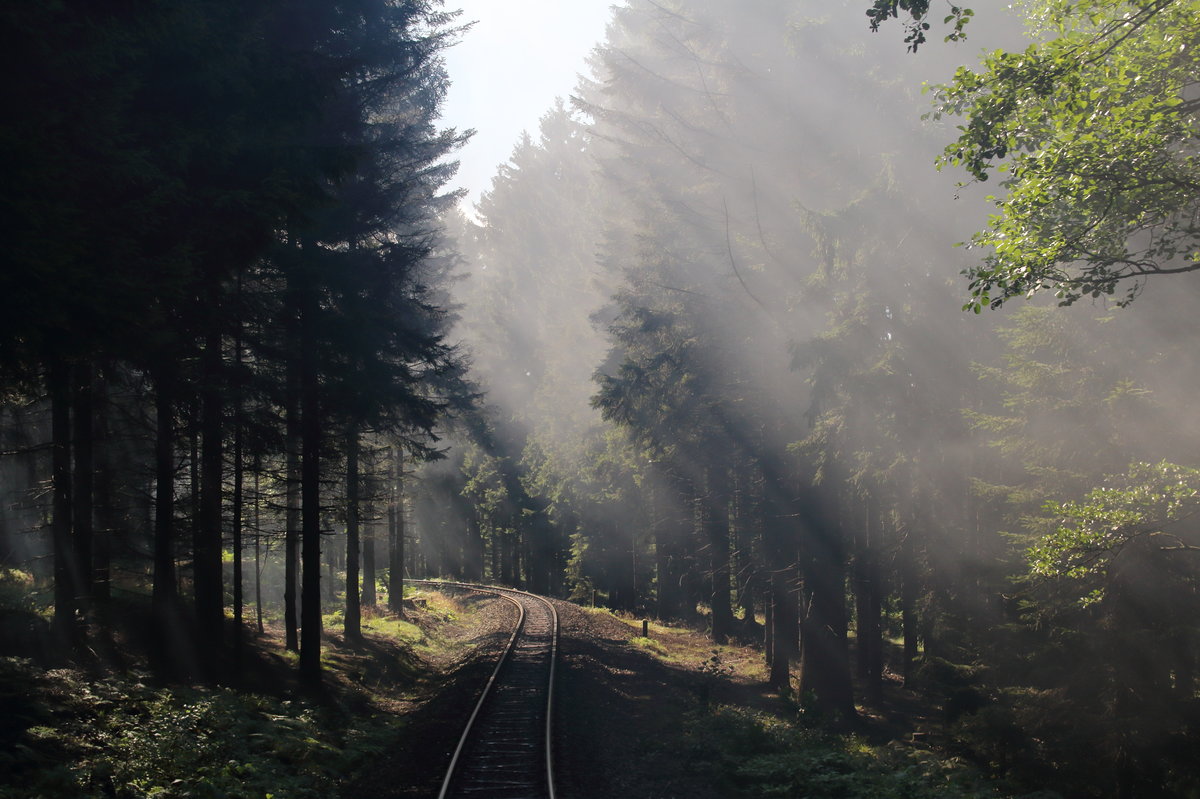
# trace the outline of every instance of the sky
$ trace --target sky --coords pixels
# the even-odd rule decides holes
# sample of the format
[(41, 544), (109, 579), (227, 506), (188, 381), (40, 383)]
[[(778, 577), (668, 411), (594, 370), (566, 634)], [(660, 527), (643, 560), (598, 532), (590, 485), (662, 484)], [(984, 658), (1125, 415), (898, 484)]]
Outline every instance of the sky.
[(443, 106), (442, 125), (460, 129), (475, 128), (476, 136), (457, 155), (461, 167), (453, 183), (469, 190), (465, 206), (468, 210), (482, 191), (487, 190), (499, 164), (506, 162), (523, 130), (535, 135), (540, 117), (551, 107), (556, 96), (569, 97), (589, 51), (602, 41), (610, 7), (620, 0), (446, 0), (446, 10), (462, 8), (461, 22), (475, 21), (475, 25), (445, 56), (452, 85)]

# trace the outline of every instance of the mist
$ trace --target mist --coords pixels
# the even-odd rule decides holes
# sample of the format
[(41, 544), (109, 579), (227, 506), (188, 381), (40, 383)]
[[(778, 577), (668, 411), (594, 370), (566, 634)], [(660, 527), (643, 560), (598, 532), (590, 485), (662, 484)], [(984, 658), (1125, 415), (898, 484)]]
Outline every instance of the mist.
[[(469, 350), (492, 440), (482, 447), (521, 485), (515, 503), (539, 525), (536, 544), (507, 576), (558, 586), (575, 598), (703, 625), (716, 640), (765, 634), (773, 678), (786, 684), (789, 660), (797, 663), (800, 692), (811, 691), (829, 712), (849, 712), (858, 690), (877, 699), (887, 678), (911, 682), (936, 659), (1008, 670), (982, 692), (1044, 683), (1029, 668), (984, 655), (1015, 628), (1048, 622), (1048, 588), (1024, 582), (1029, 548), (1056, 525), (1056, 506), (1117, 480), (1134, 462), (1192, 463), (1199, 433), (1187, 399), (1197, 380), (1186, 353), (1196, 281), (1152, 282), (1129, 308), (1098, 298), (1063, 307), (1042, 295), (979, 315), (965, 313), (967, 269), (985, 254), (958, 244), (986, 225), (995, 187), (932, 164), (955, 133), (953, 118), (935, 119), (925, 85), (943, 83), (982, 52), (1025, 47), (1024, 22), (1012, 8), (979, 7), (964, 43), (929, 43), (913, 55), (893, 39), (866, 31), (858, 4), (635, 3), (619, 4), (574, 93), (555, 104), (517, 145), (471, 213), (449, 225), (465, 262), (458, 335)], [(478, 523), (497, 537), (523, 535), (519, 512), (476, 507)]]
[[(483, 191), (455, 183), (474, 130), (501, 129), (519, 105), (465, 123), (447, 122), (451, 84), (495, 94), (472, 58), (450, 58), (472, 24), (449, 0), (373, 0), (293, 6), (166, 1), (114, 13), (103, 5), (32, 4), (1, 11), (15, 65), (1, 137), (0, 366), (0, 667), (22, 684), (0, 698), (20, 718), (0, 732), (38, 762), (0, 759), (0, 774), (91, 790), (245, 793), (258, 763), (317, 763), (308, 794), (393, 782), (385, 769), (351, 783), (336, 771), (434, 731), (408, 754), (434, 753), (497, 640), (516, 646), (527, 607), (539, 629), (522, 662), (548, 672), (546, 698), (515, 700), (538, 739), (501, 743), (534, 755), (520, 768), (552, 781), (554, 711), (576, 725), (567, 780), (586, 785), (607, 762), (577, 759), (611, 727), (678, 718), (652, 763), (683, 753), (672, 794), (702, 779), (716, 796), (827, 795), (1196, 796), (1200, 782), (1200, 484), (1196, 302), (1200, 299), (1197, 0), (1089, 3), (1039, 0), (968, 7), (882, 0), (621, 0), (573, 85), (516, 142)], [(114, 763), (158, 726), (226, 700), (246, 733), (201, 752), (187, 784), (173, 774), (181, 743), (115, 777)], [(534, 25), (508, 10), (502, 52), (535, 58)], [(583, 702), (551, 711), (561, 612), (566, 694)], [(387, 786), (396, 795), (426, 795), (436, 773)], [(112, 728), (96, 720), (128, 699), (133, 710)], [(289, 776), (262, 777), (262, 793), (287, 794)]]

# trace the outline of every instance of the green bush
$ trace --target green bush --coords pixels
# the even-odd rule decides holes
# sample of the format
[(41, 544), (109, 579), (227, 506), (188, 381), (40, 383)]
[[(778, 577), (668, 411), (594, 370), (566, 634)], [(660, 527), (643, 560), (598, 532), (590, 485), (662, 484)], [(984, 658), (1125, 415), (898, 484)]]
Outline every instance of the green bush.
[(323, 799), (336, 794), (343, 777), (383, 750), (389, 732), (380, 722), (358, 721), (333, 709), (222, 689), (154, 688), (135, 680), (119, 678), (88, 679), (77, 672), (64, 670), (40, 673), (26, 661), (0, 660), (0, 679), (5, 686), (20, 685), (43, 701), (20, 717), (9, 731), (15, 756), (0, 757), (0, 799), (82, 799), (98, 797), (121, 799)]

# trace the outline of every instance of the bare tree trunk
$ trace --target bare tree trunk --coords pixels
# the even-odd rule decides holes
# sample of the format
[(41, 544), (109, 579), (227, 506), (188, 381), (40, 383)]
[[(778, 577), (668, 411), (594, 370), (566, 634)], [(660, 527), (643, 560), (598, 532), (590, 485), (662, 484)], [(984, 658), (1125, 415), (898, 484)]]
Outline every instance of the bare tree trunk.
[(772, 626), (771, 639), (772, 644), (769, 683), (777, 690), (790, 692), (791, 664), (799, 660), (799, 597), (798, 582), (795, 565), (794, 551), (781, 553), (781, 559), (772, 571), (771, 584)]
[(814, 695), (820, 708), (827, 712), (850, 718), (855, 715), (847, 641), (847, 615), (845, 597), (846, 565), (841, 532), (826, 512), (806, 506), (800, 518), (804, 526), (801, 532), (802, 570), (807, 607), (801, 626), (801, 693)]
[(737, 554), (738, 574), (735, 583), (738, 587), (738, 597), (743, 616), (742, 628), (747, 637), (755, 637), (762, 633), (756, 618), (756, 601), (761, 593), (756, 560), (754, 555), (755, 541), (762, 533), (762, 509), (755, 493), (755, 484), (756, 469), (748, 463), (734, 473), (737, 478), (733, 492), (732, 513), (736, 521), (734, 538), (737, 543)]
[(88, 359), (75, 365), (72, 391), (74, 470), (72, 482), (72, 516), (75, 576), (75, 589), (77, 606), (85, 625), (92, 615), (93, 583), (93, 510), (94, 474), (92, 364)]
[(670, 495), (663, 484), (667, 478), (656, 462), (649, 465), (648, 496), (649, 512), (655, 544), (656, 613), (659, 619), (672, 619), (678, 615), (674, 578), (671, 567), (671, 541), (670, 526), (666, 517), (665, 498)]
[(873, 493), (869, 493), (864, 502), (864, 517), (862, 521), (862, 538), (855, 560), (854, 568), (856, 611), (857, 623), (856, 628), (858, 671), (863, 683), (867, 701), (877, 705), (882, 697), (882, 676), (881, 571), (878, 561), (879, 542), (882, 527), (879, 502)]
[(764, 605), (764, 626), (763, 630), (764, 660), (769, 670), (772, 665), (774, 657), (774, 604), (769, 592)]
[(222, 507), (223, 493), (223, 419), (224, 405), (219, 384), (222, 358), (220, 333), (214, 328), (207, 335), (202, 360), (204, 379), (201, 391), (201, 450), (200, 461), (201, 477), (199, 514), (193, 529), (193, 568), (197, 645), (208, 677), (216, 678), (219, 667), (219, 653), (223, 645)]
[(255, 563), (255, 596), (257, 631), (261, 636), (265, 631), (263, 618), (262, 575), (262, 564), (261, 541), (262, 536), (261, 515), (261, 458), (256, 452), (254, 462), (254, 541)]
[(344, 634), (347, 642), (356, 642), (361, 640), (361, 613), (359, 591), (359, 563), (360, 559), (359, 524), (359, 435), (357, 425), (350, 424), (347, 431), (346, 454), (346, 529), (347, 533), (345, 595)]
[(507, 586), (512, 584), (511, 564), (512, 560), (510, 552), (510, 533), (506, 530), (501, 530), (496, 533), (495, 538), (498, 554), (499, 552), (499, 583)]
[(465, 571), (465, 575), (468, 580), (480, 581), (484, 579), (486, 559), (486, 546), (481, 526), (477, 514), (472, 513), (467, 522), (468, 528), (467, 533), (468, 537), (466, 559), (469, 567)]
[(363, 526), (361, 543), (362, 549), (362, 585), (361, 600), (363, 607), (374, 608), (377, 604), (377, 592), (376, 588), (377, 580), (375, 539), (376, 541), (376, 524), (372, 522)]
[(54, 608), (53, 628), (63, 644), (77, 644), (78, 634), (76, 619), (77, 609), (77, 571), (76, 554), (72, 536), (71, 457), (70, 436), (70, 409), (71, 399), (69, 366), (57, 358), (52, 358), (48, 366), (47, 383), (51, 407), (52, 467), (52, 548), (54, 560)]
[(769, 576), (768, 660), (770, 667), (769, 684), (778, 691), (790, 691), (791, 664), (798, 659), (799, 612), (799, 598), (796, 550), (796, 540), (791, 503), (792, 489), (791, 480), (785, 479), (782, 468), (774, 467), (764, 463), (764, 501), (766, 508), (764, 523), (764, 548)]
[(93, 530), (93, 597), (101, 623), (106, 623), (107, 611), (111, 598), (111, 550), (112, 536), (116, 525), (113, 501), (113, 440), (109, 422), (111, 407), (106, 383), (100, 375), (94, 374), (95, 386), (93, 401), (93, 410), (96, 421), (93, 432), (96, 452), (95, 456), (94, 517), (97, 523)]
[(388, 452), (389, 463), (388, 500), (389, 549), (388, 604), (390, 610), (400, 616), (404, 617), (403, 600), (404, 572), (404, 541), (405, 533), (403, 463), (400, 448), (392, 445)]
[(320, 654), (322, 635), (321, 594), (320, 468), (321, 424), (315, 327), (318, 308), (316, 292), (309, 286), (301, 292), (300, 421), (301, 447), (301, 536), (303, 576), (301, 592), (300, 676), (310, 688), (318, 686), (321, 680)]
[(501, 571), (501, 557), (502, 545), (500, 533), (494, 529), (494, 526), (489, 525), (489, 534), (487, 541), (489, 547), (490, 563), (490, 579), (495, 582), (500, 580)]
[(919, 580), (913, 541), (914, 533), (911, 527), (905, 531), (900, 547), (901, 591), (901, 611), (903, 635), (903, 661), (902, 672), (905, 685), (910, 687), (914, 674), (914, 666), (918, 653), (918, 636), (917, 601), (919, 593)]
[[(233, 462), (234, 482), (232, 503), (233, 593), (234, 626), (233, 633), (233, 648), (235, 668), (240, 668), (244, 643), (243, 541), (244, 489), (243, 440), (241, 401), (239, 396), (236, 400)], [(239, 363), (241, 359), (239, 351), (238, 358)]]
[(168, 367), (162, 367), (155, 375), (156, 430), (155, 447), (155, 478), (154, 563), (152, 603), (156, 620), (160, 626), (158, 640), (165, 641), (167, 628), (175, 623), (178, 604), (177, 579), (175, 564), (174, 509), (175, 450), (174, 445), (174, 375)]
[(286, 463), (285, 562), (284, 606), (286, 649), (298, 652), (300, 647), (298, 633), (298, 602), (300, 531), (300, 429), (299, 367), (294, 358), (289, 367), (286, 404)]
[(711, 628), (712, 639), (718, 643), (724, 643), (732, 631), (733, 621), (731, 598), (730, 551), (730, 527), (728, 477), (724, 468), (710, 467), (707, 471), (708, 494), (705, 511), (709, 553)]
[[(188, 465), (189, 471), (189, 492), (188, 523), (193, 539), (200, 512), (200, 451), (199, 410), (197, 401), (194, 395), (189, 398), (186, 421), (189, 449)], [(181, 583), (179, 589), (182, 597), (185, 577), (184, 569), (176, 569)], [(193, 583), (194, 585), (194, 556), (192, 561), (186, 568), (192, 569)]]

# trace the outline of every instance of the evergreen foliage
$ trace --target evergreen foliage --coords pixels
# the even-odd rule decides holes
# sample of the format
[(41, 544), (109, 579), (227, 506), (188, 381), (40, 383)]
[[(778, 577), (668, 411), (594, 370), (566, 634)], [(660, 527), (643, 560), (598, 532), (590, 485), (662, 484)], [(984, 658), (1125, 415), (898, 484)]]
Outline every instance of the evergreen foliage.
[[(918, 0), (861, 1), (630, 0), (618, 7), (572, 98), (558, 100), (520, 141), (470, 215), (446, 189), (463, 135), (436, 122), (448, 84), (441, 55), (463, 30), (437, 0), (13, 4), (0, 9), (7, 82), (0, 139), (0, 457), (0, 597), (13, 611), (0, 640), (59, 661), (113, 648), (123, 591), (150, 597), (156, 677), (236, 684), (250, 626), (281, 622), (309, 691), (321, 686), (323, 621), (338, 620), (348, 645), (363, 646), (363, 627), (404, 624), (406, 578), (427, 574), (498, 583), (693, 625), (715, 641), (760, 641), (773, 688), (794, 697), (810, 730), (706, 707), (688, 726), (727, 795), (990, 795), (973, 773), (828, 734), (920, 698), (938, 707), (920, 731), (1016, 790), (1124, 796), (1194, 794), (1197, 723), (1197, 426), (1185, 411), (1195, 395), (1193, 284), (1126, 308), (1153, 276), (1196, 270), (1196, 20), (1194, 0), (1030, 0), (1019, 7), (1032, 43), (988, 51), (978, 69), (959, 65), (960, 48), (923, 47), (940, 13)], [(282, 758), (351, 757), (359, 744), (329, 741), (305, 713), (226, 691), (125, 686), (134, 708), (86, 695), (66, 715), (99, 717), (96, 745), (129, 754), (122, 771), (90, 763), (87, 746), (31, 716), (24, 728), (43, 750), (83, 762), (55, 788), (174, 795), (191, 789), (164, 776), (187, 768), (207, 787), (291, 785), (256, 747), (261, 735)], [(961, 314), (960, 263), (945, 241), (977, 227), (966, 268), (970, 311), (1051, 290), (1065, 309), (1035, 303), (991, 318)], [(927, 172), (938, 161), (1001, 186), (988, 222)], [(930, 121), (962, 117), (957, 133), (917, 120), (919, 77), (951, 63)], [(888, 20), (900, 20), (913, 56), (867, 45)], [(190, 756), (176, 745), (185, 735), (223, 723), (246, 741), (204, 738)], [(963, 39), (974, 10), (946, 4), (947, 39)], [(313, 763), (305, 785), (330, 785), (332, 762)], [(24, 662), (5, 660), (14, 681), (33, 680)]]
[[(301, 663), (315, 683), (319, 670), (322, 480), (342, 450), (324, 426), (347, 419), (392, 437), (425, 456), (435, 423), (460, 393), (458, 354), (444, 342), (448, 312), (439, 306), (438, 215), (454, 198), (441, 190), (455, 167), (444, 159), (463, 139), (433, 123), (447, 83), (439, 55), (457, 33), (438, 3), (365, 1), (348, 4), (153, 3), (122, 11), (108, 6), (57, 4), (3, 11), (9, 53), (34, 77), (5, 87), (16, 113), (0, 127), (12, 178), (1, 195), (5, 211), (3, 375), (27, 395), (48, 391), (54, 455), (52, 525), (58, 635), (83, 649), (88, 626), (102, 632), (111, 553), (153, 552), (154, 602), (164, 642), (163, 663), (198, 663), (205, 677), (220, 679), (227, 669), (222, 549), (233, 539), (235, 654), (243, 628), (242, 562), (248, 508), (254, 511), (256, 547), (266, 532), (259, 521), (269, 496), (285, 484), (288, 497), (288, 607), (296, 595), (297, 547), (303, 519), (305, 644)], [(132, 482), (144, 525), (96, 533), (93, 521), (114, 525), (116, 474)], [(186, 616), (192, 621), (190, 642), (167, 645)], [(188, 587), (188, 612), (179, 602), (179, 583)]]

